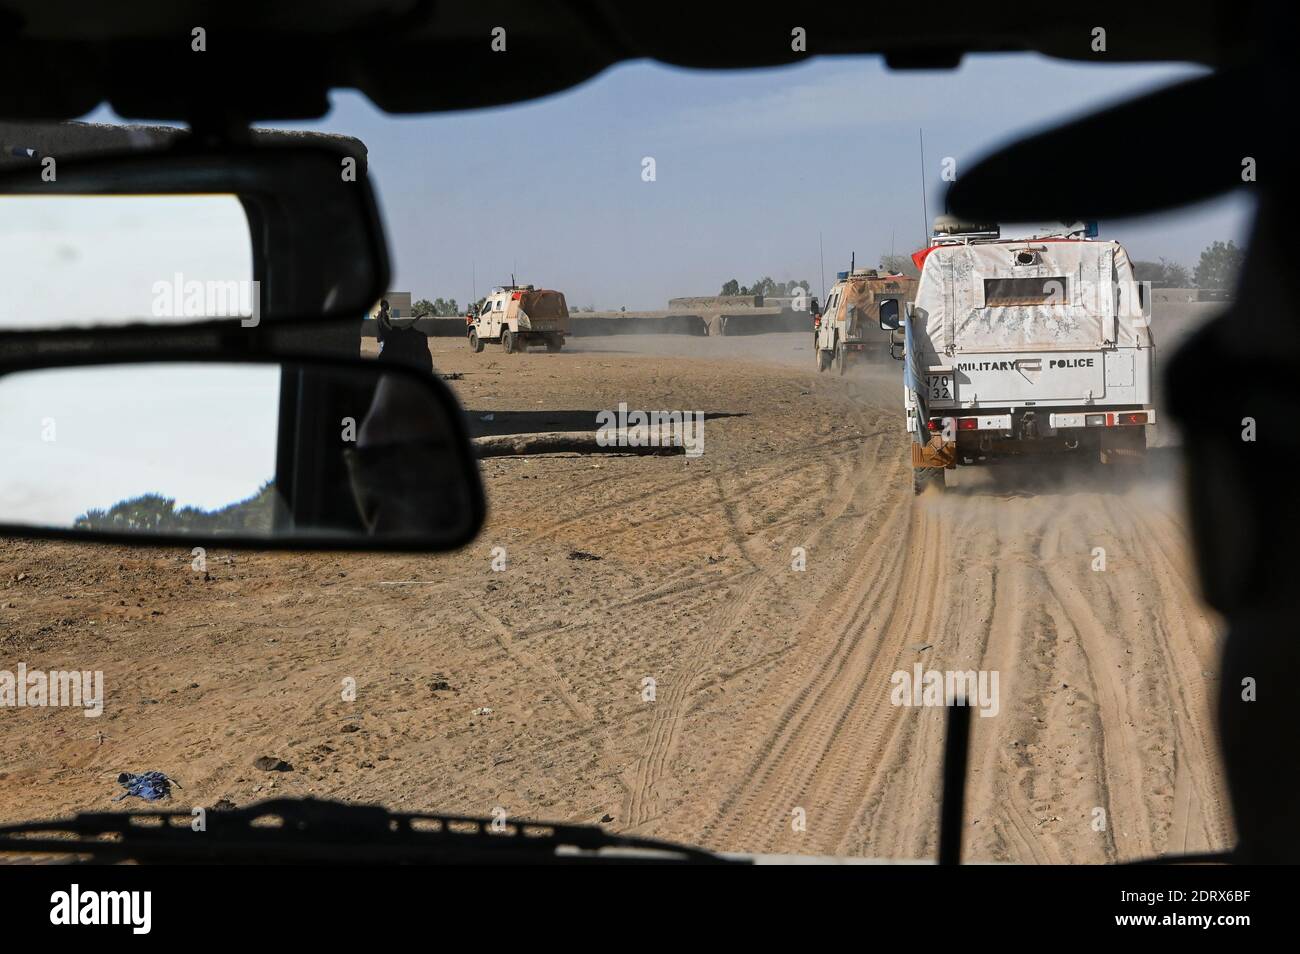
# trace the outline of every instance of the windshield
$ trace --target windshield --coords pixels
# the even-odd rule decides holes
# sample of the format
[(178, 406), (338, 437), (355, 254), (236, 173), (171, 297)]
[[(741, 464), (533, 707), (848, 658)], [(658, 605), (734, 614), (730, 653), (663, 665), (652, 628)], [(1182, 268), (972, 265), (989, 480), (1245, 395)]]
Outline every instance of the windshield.
[[(1110, 282), (1114, 262), (1098, 253), (1062, 272), (1029, 259), (967, 278), (966, 305), (928, 277), (958, 257), (931, 256), (923, 276), (911, 256), (929, 245), (946, 188), (984, 153), (1022, 133), (1198, 73), (1185, 65), (1089, 67), (1028, 56), (969, 57), (956, 72), (890, 72), (873, 59), (818, 59), (800, 67), (713, 74), (634, 62), (535, 103), (446, 115), (387, 117), (355, 94), (337, 93), (327, 119), (299, 126), (363, 140), (393, 260), (389, 318), (417, 318), (435, 368), (457, 393), (473, 439), (519, 438), (481, 461), (490, 516), (477, 541), (451, 555), (306, 554), (123, 548), (40, 541), (0, 540), (0, 670), (0, 751), (4, 752), (3, 820), (112, 808), (118, 772), (165, 772), (194, 804), (243, 806), (276, 793), (465, 815), (577, 822), (724, 851), (914, 859), (934, 857), (946, 707), (959, 697), (974, 707), (965, 856), (978, 861), (1102, 863), (1229, 846), (1234, 840), (1211, 720), (1220, 627), (1197, 593), (1159, 372), (1173, 344), (1225, 307), (1251, 208), (1237, 197), (1149, 219), (1098, 222), (1095, 240), (1077, 223), (1001, 223), (1002, 235), (1121, 244), (1145, 285), (1136, 333), (1113, 305), (1087, 306), (1086, 283)], [(126, 320), (148, 308), (153, 282), (250, 276), (243, 214), (228, 202), (184, 221), (240, 240), (217, 251), (160, 237), (128, 259), (47, 242), (42, 260), (91, 265), (78, 297)], [(1049, 279), (1063, 280), (1081, 335), (987, 333), (981, 314), (1028, 312)], [(102, 672), (102, 710), (19, 703), (18, 664), (28, 673)], [(854, 297), (861, 340), (848, 341), (829, 319), (814, 333), (811, 298), (834, 307), (837, 275), (863, 268), (907, 279)], [(68, 311), (26, 267), (7, 273), (3, 322)], [(213, 479), (260, 437), (235, 435), (219, 443), (157, 450), (211, 465)], [(349, 354), (376, 357), (405, 338), (347, 331)], [(79, 482), (72, 448), (30, 474)], [(1103, 142), (1096, 148), (1100, 188), (1128, 159)], [(878, 328), (879, 300), (895, 296), (905, 323), (896, 333)], [(49, 217), (0, 231), (8, 257)], [(86, 487), (84, 508), (111, 509), (120, 491)], [(525, 314), (559, 321), (521, 321), (508, 290), (533, 284)], [(27, 407), (23, 427), (39, 428), (57, 409)], [(116, 223), (107, 205), (88, 220), (97, 232)], [(141, 410), (144, 419), (188, 413), (172, 406)], [(585, 443), (556, 452), (556, 435), (580, 435)]]

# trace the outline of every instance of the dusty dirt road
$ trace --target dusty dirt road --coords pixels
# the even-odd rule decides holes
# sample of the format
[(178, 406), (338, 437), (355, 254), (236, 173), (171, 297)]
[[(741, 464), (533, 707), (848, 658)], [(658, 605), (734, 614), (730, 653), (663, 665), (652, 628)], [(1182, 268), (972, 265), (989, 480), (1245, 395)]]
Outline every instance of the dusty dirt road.
[[(0, 709), (0, 819), (109, 808), (118, 771), (162, 770), (179, 780), (183, 807), (301, 793), (415, 809), (585, 822), (727, 850), (923, 858), (935, 854), (943, 710), (891, 704), (891, 676), (898, 670), (994, 670), (1000, 675), (997, 714), (975, 718), (966, 851), (975, 860), (1101, 862), (1229, 846), (1232, 836), (1208, 707), (1215, 690), (1218, 630), (1196, 597), (1171, 455), (1156, 453), (1150, 473), (1126, 487), (1104, 475), (1017, 473), (942, 496), (912, 497), (895, 369), (842, 378), (815, 373), (809, 343), (792, 334), (748, 339), (578, 339), (561, 355), (471, 355), (460, 341), (433, 342), (440, 370), (465, 372), (454, 384), (479, 431), (552, 430), (626, 401), (631, 407), (708, 411), (702, 458), (565, 456), (484, 461), (491, 511), (485, 533), (466, 551), (437, 557), (208, 553), (210, 581), (191, 571), (188, 551), (0, 541), (0, 667), (104, 669), (108, 702), (98, 720), (69, 709)], [(292, 771), (257, 770), (260, 755), (286, 760)], [(495, 547), (505, 548), (506, 569), (491, 569)], [(356, 701), (342, 699), (345, 679), (356, 680)]]

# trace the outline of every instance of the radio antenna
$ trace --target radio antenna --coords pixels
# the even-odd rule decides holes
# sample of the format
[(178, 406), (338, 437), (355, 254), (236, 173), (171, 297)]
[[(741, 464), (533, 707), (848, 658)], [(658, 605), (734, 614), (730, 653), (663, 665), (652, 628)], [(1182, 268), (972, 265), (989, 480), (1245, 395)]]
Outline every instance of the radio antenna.
[(821, 276), (822, 298), (824, 302), (826, 296), (824, 258), (824, 254), (822, 234), (819, 230), (819, 257)]
[(922, 128), (918, 128), (918, 133), (920, 148), (920, 161), (921, 193), (923, 208), (923, 246), (929, 245), (930, 223), (926, 191), (924, 145)]

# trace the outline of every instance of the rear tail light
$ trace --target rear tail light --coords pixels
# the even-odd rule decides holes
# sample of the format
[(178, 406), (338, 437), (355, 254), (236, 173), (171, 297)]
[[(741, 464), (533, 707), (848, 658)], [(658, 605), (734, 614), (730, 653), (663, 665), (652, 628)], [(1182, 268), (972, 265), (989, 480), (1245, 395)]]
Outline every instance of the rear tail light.
[(1138, 425), (1147, 423), (1148, 416), (1146, 412), (1133, 412), (1121, 414), (1119, 423), (1130, 425)]
[(930, 419), (927, 423), (928, 430), (935, 432), (939, 431), (941, 428), (941, 419)]
[(978, 419), (973, 417), (969, 418), (961, 418), (958, 422), (958, 428), (961, 430), (974, 430), (978, 428)]

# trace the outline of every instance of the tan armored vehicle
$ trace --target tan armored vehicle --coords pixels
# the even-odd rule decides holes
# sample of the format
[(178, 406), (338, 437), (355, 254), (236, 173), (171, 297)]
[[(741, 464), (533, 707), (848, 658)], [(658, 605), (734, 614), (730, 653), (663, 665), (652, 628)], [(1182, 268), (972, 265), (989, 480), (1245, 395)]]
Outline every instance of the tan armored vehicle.
[(884, 363), (890, 359), (891, 335), (879, 327), (879, 301), (887, 298), (909, 303), (915, 299), (917, 280), (901, 275), (893, 275), (873, 269), (860, 268), (838, 273), (821, 314), (814, 317), (817, 365), (819, 371), (829, 370), (833, 363), (842, 375), (851, 363), (863, 360)]
[(467, 317), (469, 343), (474, 352), (482, 352), (485, 342), (499, 342), (506, 353), (520, 352), (531, 346), (544, 346), (552, 353), (562, 349), (568, 330), (569, 315), (564, 294), (556, 290), (536, 289), (531, 285), (509, 285), (496, 289), (486, 297), (478, 313)]

